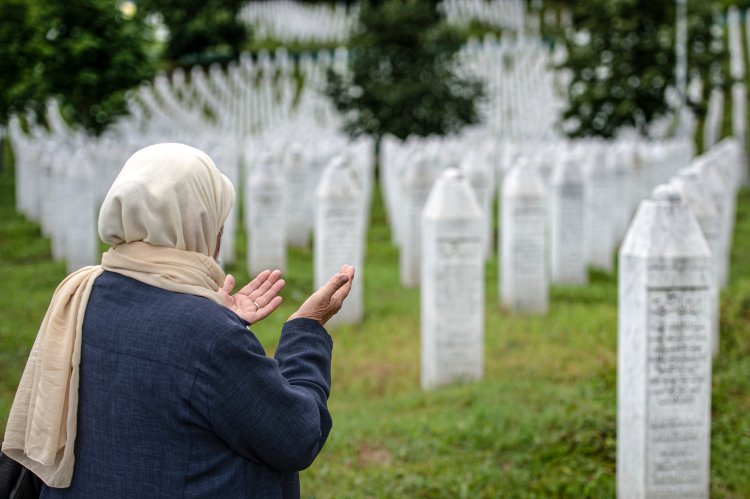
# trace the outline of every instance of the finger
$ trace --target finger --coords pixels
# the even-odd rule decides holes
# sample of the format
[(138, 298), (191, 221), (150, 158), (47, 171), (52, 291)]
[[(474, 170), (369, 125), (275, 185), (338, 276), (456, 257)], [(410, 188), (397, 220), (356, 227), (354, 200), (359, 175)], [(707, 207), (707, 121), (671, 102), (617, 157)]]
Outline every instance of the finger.
[(230, 294), (234, 287), (236, 283), (235, 279), (231, 274), (227, 274), (229, 275), (226, 275), (225, 280), (222, 287), (222, 290), (228, 294)]
[(255, 313), (253, 323), (257, 322), (265, 318), (278, 308), (282, 301), (282, 297), (276, 296), (265, 306), (261, 308)]
[(281, 273), (279, 270), (275, 270), (267, 275), (265, 280), (262, 282), (258, 288), (248, 293), (248, 296), (255, 300), (259, 297), (263, 296), (281, 277)]
[(343, 303), (343, 300), (347, 297), (351, 290), (354, 278), (355, 271), (355, 267), (351, 266), (344, 266), (347, 268), (342, 271), (347, 276), (348, 280), (344, 285), (333, 294), (332, 299), (340, 303)]
[(331, 297), (334, 293), (345, 285), (346, 285), (349, 280), (349, 276), (343, 272), (339, 272), (330, 278), (329, 280), (321, 289), (326, 296)]
[(258, 297), (254, 300), (262, 306), (272, 301), (274, 297), (278, 295), (285, 286), (285, 281), (282, 279), (280, 279), (274, 283), (269, 290), (268, 290), (262, 295)]
[(248, 295), (258, 289), (262, 284), (267, 279), (271, 272), (269, 270), (265, 270), (260, 273), (249, 283), (238, 291), (240, 294)]

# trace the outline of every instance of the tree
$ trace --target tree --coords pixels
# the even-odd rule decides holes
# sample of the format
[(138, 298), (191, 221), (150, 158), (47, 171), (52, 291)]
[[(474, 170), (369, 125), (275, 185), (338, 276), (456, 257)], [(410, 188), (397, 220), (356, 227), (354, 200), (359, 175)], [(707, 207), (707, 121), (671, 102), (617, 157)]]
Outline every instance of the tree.
[(115, 0), (68, 0), (64, 2), (38, 2), (31, 0), (5, 0), (0, 8), (0, 29), (4, 42), (0, 54), (0, 124), (6, 124), (10, 115), (31, 108), (43, 116), (46, 101), (51, 97), (58, 98), (65, 118), (70, 122), (79, 124), (90, 133), (99, 134), (111, 123), (127, 112), (126, 92), (154, 74), (155, 64), (148, 54), (148, 29), (142, 18), (128, 16), (118, 9)]
[(155, 62), (148, 56), (149, 30), (141, 16), (130, 17), (120, 11), (113, 0), (68, 0), (64, 2), (41, 2), (38, 21), (45, 31), (41, 44), (43, 53), (42, 68), (41, 98), (47, 95), (59, 96), (63, 113), (68, 120), (81, 124), (86, 130), (98, 134), (119, 117), (127, 113), (126, 92), (143, 81), (152, 78), (155, 72)]
[(358, 26), (350, 37), (349, 48), (348, 72), (344, 75), (329, 70), (327, 92), (339, 111), (344, 113), (346, 130), (353, 136), (365, 134), (375, 138), (377, 157), (382, 136), (389, 133), (403, 140), (410, 135), (424, 136), (449, 134), (479, 120), (475, 102), (482, 94), (481, 82), (459, 77), (455, 71), (455, 56), (464, 41), (460, 33), (446, 23), (435, 2), (427, 0), (387, 0), (382, 2), (362, 2), (360, 10)]
[[(647, 136), (650, 123), (671, 111), (667, 96), (668, 89), (675, 87), (675, 27), (676, 9), (674, 0), (664, 1), (640, 0), (577, 0), (573, 5), (575, 31), (568, 34), (565, 41), (569, 57), (560, 67), (570, 70), (573, 78), (567, 91), (568, 103), (563, 115), (566, 131), (571, 137), (592, 136), (613, 137), (620, 128), (633, 127), (642, 135)], [(711, 0), (688, 0), (688, 63), (690, 72), (698, 72), (704, 79), (704, 93), (709, 91), (708, 77), (712, 64), (723, 55), (711, 51), (711, 27), (716, 11), (716, 4)], [(705, 113), (705, 107), (699, 102), (688, 102), (700, 119)]]
[(237, 58), (249, 36), (248, 28), (238, 18), (238, 13), (247, 0), (141, 0), (138, 5), (146, 11), (160, 14), (165, 25), (170, 32), (164, 54), (165, 58), (179, 65), (189, 64), (206, 59), (225, 58)]
[(7, 123), (11, 115), (23, 111), (29, 104), (32, 98), (33, 91), (31, 83), (34, 79), (35, 65), (39, 58), (38, 47), (31, 43), (36, 33), (36, 29), (32, 21), (32, 15), (29, 3), (25, 0), (6, 0), (0, 3), (0, 65), (0, 128)]

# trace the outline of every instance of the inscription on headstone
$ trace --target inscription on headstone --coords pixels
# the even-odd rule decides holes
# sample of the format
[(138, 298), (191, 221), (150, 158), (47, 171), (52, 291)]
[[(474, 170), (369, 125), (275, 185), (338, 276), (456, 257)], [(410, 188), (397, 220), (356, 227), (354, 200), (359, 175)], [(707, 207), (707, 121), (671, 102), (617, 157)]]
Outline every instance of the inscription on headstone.
[(709, 286), (697, 287), (652, 287), (648, 289), (647, 340), (648, 344), (647, 375), (648, 422), (645, 441), (650, 443), (647, 457), (648, 483), (657, 495), (674, 494), (676, 486), (680, 494), (704, 496), (707, 483), (708, 455), (709, 407), (706, 401), (710, 399), (710, 361), (710, 328), (707, 320), (709, 304)]

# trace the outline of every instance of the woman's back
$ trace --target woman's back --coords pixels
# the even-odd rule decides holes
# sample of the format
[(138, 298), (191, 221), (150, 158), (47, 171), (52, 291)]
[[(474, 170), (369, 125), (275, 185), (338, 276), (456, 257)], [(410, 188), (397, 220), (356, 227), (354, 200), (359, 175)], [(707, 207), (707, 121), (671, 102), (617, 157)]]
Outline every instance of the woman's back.
[[(84, 319), (83, 330), (75, 471), (70, 489), (45, 488), (42, 498), (165, 497), (290, 497), (299, 495), (298, 469), (308, 466), (322, 446), (331, 426), (325, 404), (330, 380), (325, 370), (310, 369), (305, 376), (320, 388), (303, 394), (281, 379), (276, 361), (266, 358), (261, 345), (233, 312), (204, 298), (162, 290), (118, 274), (106, 272), (96, 280)], [(286, 423), (273, 412), (280, 403), (295, 412)], [(319, 355), (330, 358), (325, 330), (314, 332), (321, 339)], [(288, 439), (290, 430), (297, 441)], [(276, 449), (268, 444), (275, 439)]]

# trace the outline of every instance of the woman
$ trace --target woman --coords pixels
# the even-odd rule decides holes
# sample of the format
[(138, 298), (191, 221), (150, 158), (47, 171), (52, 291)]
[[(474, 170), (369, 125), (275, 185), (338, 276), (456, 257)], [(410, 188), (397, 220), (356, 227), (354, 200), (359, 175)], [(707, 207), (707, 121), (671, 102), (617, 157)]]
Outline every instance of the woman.
[(101, 266), (85, 268), (67, 277), (56, 290), (34, 345), (12, 407), (2, 451), (29, 468), (44, 481), (42, 498), (299, 497), (298, 471), (308, 467), (320, 451), (332, 426), (328, 406), (332, 341), (322, 325), (338, 311), (351, 286), (355, 269), (347, 265), (285, 322), (274, 359), (267, 358), (261, 344), (246, 327), (266, 317), (279, 306), (284, 283), (278, 271), (265, 271), (234, 295), (234, 280), (217, 265), (222, 227), (234, 199), (234, 188), (205, 153), (183, 144), (159, 144), (137, 151), (127, 162), (106, 196), (99, 215), (99, 234), (112, 248), (103, 255)]

